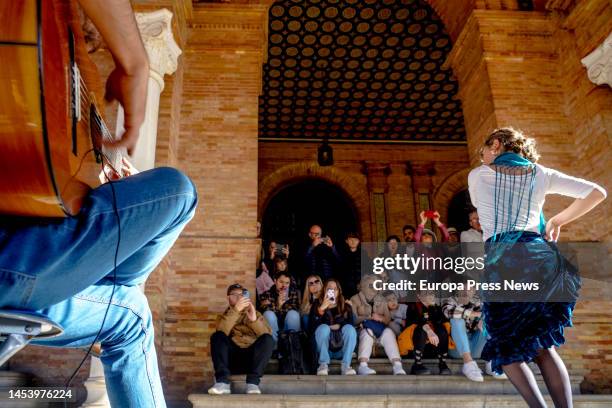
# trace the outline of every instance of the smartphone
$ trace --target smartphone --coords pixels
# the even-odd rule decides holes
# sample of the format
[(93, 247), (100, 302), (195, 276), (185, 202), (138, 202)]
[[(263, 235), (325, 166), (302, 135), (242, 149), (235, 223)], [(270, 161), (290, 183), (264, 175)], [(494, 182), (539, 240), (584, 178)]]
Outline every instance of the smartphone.
[(285, 246), (285, 244), (282, 244), (276, 243), (275, 252), (275, 256), (280, 256), (284, 255), (282, 251)]
[(242, 294), (243, 297), (246, 298), (250, 298), (250, 293), (247, 289), (243, 289)]
[(326, 295), (329, 300), (335, 303), (335, 293), (334, 289), (330, 289), (332, 288), (328, 289)]
[(329, 236), (326, 236), (322, 237), (322, 239), (323, 243), (327, 244), (330, 240)]
[(425, 217), (433, 219), (435, 216), (435, 211), (431, 210), (426, 210), (424, 216), (425, 214)]

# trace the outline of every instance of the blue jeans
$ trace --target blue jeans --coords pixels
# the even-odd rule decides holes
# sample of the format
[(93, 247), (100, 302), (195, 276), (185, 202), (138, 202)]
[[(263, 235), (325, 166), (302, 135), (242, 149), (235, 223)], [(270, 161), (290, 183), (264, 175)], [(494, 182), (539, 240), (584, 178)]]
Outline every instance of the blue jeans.
[[(300, 319), (299, 312), (295, 310), (289, 310), (286, 314), (284, 320), (284, 327), (283, 325), (285, 331), (300, 331)], [(268, 310), (263, 315), (272, 329), (272, 336), (276, 344), (278, 337), (279, 327), (278, 322), (278, 318), (275, 312)]]
[(341, 329), (343, 340), (343, 346), (341, 350), (334, 352), (329, 351), (330, 336), (331, 330), (328, 324), (320, 324), (315, 331), (315, 339), (318, 356), (318, 360), (319, 364), (329, 364), (331, 358), (341, 358), (344, 366), (350, 366), (352, 359), (352, 354), (355, 348), (357, 341), (357, 334), (355, 329), (352, 325), (346, 324)]
[(449, 356), (453, 358), (463, 358), (463, 353), (470, 352), (473, 359), (479, 359), (487, 339), (481, 330), (476, 331), (468, 334), (465, 324), (465, 320), (456, 318), (450, 319), (451, 329), (451, 336), (455, 343), (456, 347), (455, 349), (449, 349)]
[[(154, 346), (151, 313), (144, 295), (139, 287), (170, 249), (186, 224), (194, 215), (198, 197), (193, 184), (183, 173), (171, 168), (159, 168), (140, 173), (113, 183), (120, 226), (117, 222), (111, 185), (107, 183), (91, 191), (78, 215), (58, 220), (41, 220), (6, 217), (0, 219), (0, 308), (12, 308), (38, 311), (64, 327), (65, 331), (61, 336), (45, 340), (36, 340), (34, 344), (64, 347), (87, 347), (98, 332), (109, 303), (108, 313), (100, 338), (107, 388), (111, 404), (117, 407), (165, 407)], [(116, 285), (112, 300), (114, 257), (120, 230), (120, 244), (117, 258)]]

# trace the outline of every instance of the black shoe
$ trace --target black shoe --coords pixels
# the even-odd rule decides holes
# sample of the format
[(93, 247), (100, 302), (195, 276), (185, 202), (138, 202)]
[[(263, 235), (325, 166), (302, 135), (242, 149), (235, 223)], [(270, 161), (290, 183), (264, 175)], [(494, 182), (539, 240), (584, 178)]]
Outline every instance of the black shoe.
[(420, 363), (414, 363), (411, 368), (410, 373), (412, 375), (430, 375), (431, 373), (429, 369), (427, 367)]
[(445, 362), (440, 362), (439, 365), (439, 375), (452, 375), (452, 372)]

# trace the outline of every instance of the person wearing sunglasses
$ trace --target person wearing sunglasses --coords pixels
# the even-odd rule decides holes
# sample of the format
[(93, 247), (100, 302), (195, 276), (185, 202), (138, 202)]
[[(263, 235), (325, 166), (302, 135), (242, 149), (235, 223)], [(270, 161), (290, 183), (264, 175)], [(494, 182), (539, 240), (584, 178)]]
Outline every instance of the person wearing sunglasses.
[(323, 287), (323, 283), (321, 278), (317, 275), (309, 275), (306, 280), (306, 284), (300, 309), (300, 313), (302, 322), (302, 327), (307, 328), (309, 321), (309, 314), (313, 303), (315, 299), (319, 298)]

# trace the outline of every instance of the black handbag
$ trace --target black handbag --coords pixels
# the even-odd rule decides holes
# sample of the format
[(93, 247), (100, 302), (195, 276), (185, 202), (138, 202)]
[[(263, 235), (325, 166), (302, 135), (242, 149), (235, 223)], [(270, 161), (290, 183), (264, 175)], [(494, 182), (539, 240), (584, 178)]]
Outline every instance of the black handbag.
[(344, 340), (343, 338), (341, 329), (336, 329), (338, 330), (331, 330), (330, 335), (330, 339), (329, 350), (333, 352), (335, 352), (339, 351), (343, 348), (344, 344)]

